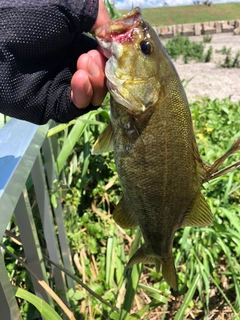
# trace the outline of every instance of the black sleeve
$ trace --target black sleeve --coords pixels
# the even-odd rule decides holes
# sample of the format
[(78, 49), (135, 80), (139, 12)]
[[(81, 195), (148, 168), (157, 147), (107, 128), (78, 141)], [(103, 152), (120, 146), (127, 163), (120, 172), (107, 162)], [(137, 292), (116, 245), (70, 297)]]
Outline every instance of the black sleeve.
[(13, 117), (38, 124), (44, 124), (52, 119), (58, 122), (67, 122), (89, 111), (94, 106), (90, 106), (84, 110), (79, 110), (70, 100), (70, 82), (73, 74), (76, 70), (77, 58), (83, 53), (96, 48), (95, 40), (82, 32), (91, 30), (96, 19), (98, 10), (98, 0), (92, 0), (86, 1), (78, 0), (0, 0), (0, 112)]

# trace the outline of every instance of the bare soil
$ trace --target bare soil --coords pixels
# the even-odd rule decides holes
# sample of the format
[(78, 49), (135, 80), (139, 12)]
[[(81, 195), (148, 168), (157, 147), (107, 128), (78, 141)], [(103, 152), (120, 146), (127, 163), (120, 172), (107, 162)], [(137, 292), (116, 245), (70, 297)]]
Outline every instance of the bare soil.
[[(221, 50), (224, 46), (227, 48), (231, 48), (231, 56), (235, 57), (238, 51), (240, 51), (240, 36), (233, 35), (232, 33), (225, 33), (223, 34), (214, 34), (210, 43), (206, 43), (205, 49), (206, 52), (211, 45), (213, 49), (211, 62), (207, 63), (199, 63), (192, 61), (186, 64), (180, 59), (175, 62), (173, 61), (181, 79), (190, 80), (188, 79), (194, 78), (187, 84), (186, 91), (189, 101), (193, 101), (197, 98), (206, 96), (212, 99), (223, 99), (231, 96), (231, 101), (236, 102), (240, 101), (240, 68), (223, 68), (219, 66), (226, 58), (226, 54), (224, 55), (216, 52), (216, 50)], [(203, 36), (188, 37), (195, 41), (203, 41)]]

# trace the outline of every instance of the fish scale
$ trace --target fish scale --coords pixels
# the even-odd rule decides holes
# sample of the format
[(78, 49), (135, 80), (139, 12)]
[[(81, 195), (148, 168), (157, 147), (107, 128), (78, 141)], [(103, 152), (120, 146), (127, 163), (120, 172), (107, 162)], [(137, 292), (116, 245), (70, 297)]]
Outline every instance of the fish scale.
[[(140, 227), (145, 242), (133, 255), (128, 264), (130, 266), (136, 263), (155, 263), (157, 272), (162, 265), (162, 274), (166, 281), (176, 291), (178, 287), (176, 274), (172, 254), (172, 245), (175, 231), (181, 227), (190, 226), (206, 226), (212, 224), (212, 213), (201, 192), (203, 183), (213, 178), (222, 162), (231, 154), (240, 149), (240, 139), (233, 145), (227, 153), (220, 158), (211, 166), (205, 164), (200, 157), (195, 139), (190, 111), (185, 93), (180, 79), (158, 36), (150, 25), (142, 19), (140, 8), (136, 8), (129, 13), (96, 30), (95, 35), (103, 53), (109, 58), (106, 65), (107, 84), (111, 97), (110, 101), (111, 111), (111, 122), (100, 136), (92, 149), (95, 154), (113, 150), (116, 167), (122, 189), (123, 196), (113, 212), (113, 218), (122, 228), (131, 228)], [(227, 172), (223, 170), (219, 175)]]

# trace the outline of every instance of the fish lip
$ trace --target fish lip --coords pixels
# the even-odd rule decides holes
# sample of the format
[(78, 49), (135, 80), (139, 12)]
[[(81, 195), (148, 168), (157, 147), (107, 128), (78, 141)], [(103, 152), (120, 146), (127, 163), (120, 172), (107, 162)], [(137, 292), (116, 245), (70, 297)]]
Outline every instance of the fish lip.
[(98, 43), (100, 39), (106, 42), (114, 42), (112, 41), (124, 42), (124, 40), (118, 40), (117, 37), (128, 32), (139, 26), (139, 25), (142, 21), (142, 13), (140, 8), (136, 6), (136, 8), (121, 17), (109, 22), (105, 25), (96, 29), (94, 33), (95, 36)]

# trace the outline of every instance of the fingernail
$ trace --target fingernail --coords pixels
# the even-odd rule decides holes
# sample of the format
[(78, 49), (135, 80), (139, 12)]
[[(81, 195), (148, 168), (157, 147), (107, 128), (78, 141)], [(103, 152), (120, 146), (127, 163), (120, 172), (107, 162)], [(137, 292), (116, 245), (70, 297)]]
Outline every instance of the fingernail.
[(99, 68), (95, 62), (92, 57), (89, 58), (88, 67), (89, 72), (92, 76), (96, 76), (99, 75)]

